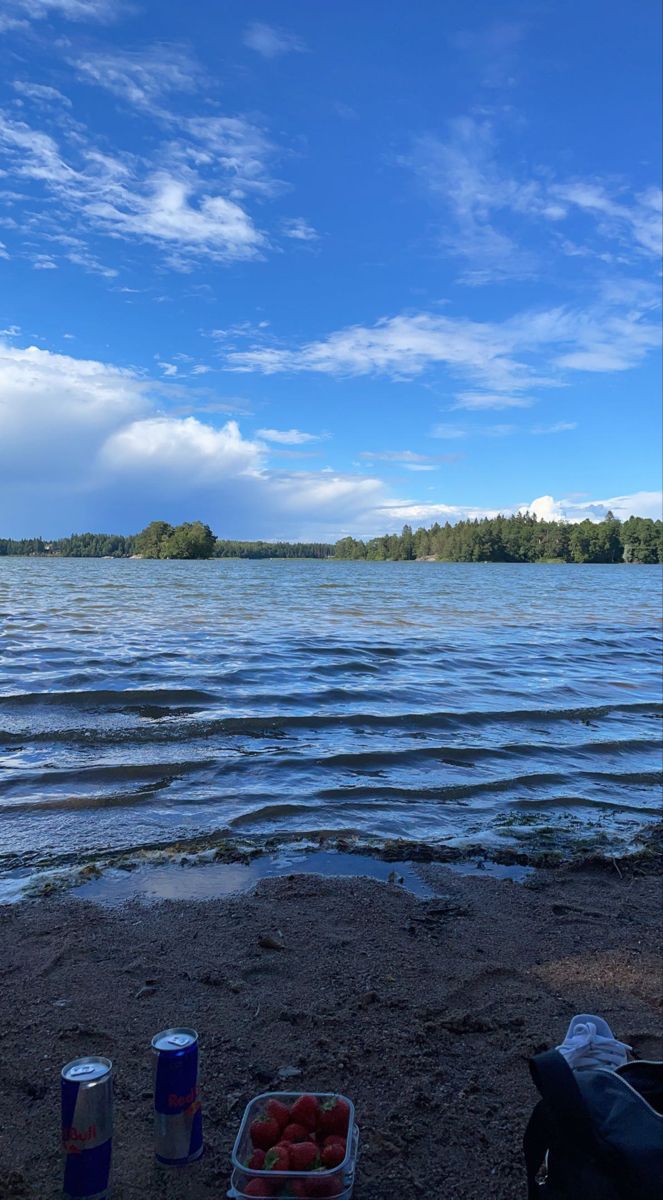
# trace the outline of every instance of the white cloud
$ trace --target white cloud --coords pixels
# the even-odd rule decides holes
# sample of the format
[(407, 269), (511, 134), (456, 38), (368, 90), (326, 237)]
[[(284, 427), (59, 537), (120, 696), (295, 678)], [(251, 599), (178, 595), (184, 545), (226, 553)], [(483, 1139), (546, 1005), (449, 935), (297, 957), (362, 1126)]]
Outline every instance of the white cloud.
[(566, 207), (565, 211), (574, 206), (597, 218), (599, 231), (605, 237), (621, 241), (626, 245), (632, 245), (634, 241), (645, 253), (660, 257), (662, 245), (661, 209), (661, 190), (653, 187), (637, 195), (629, 202), (628, 197), (616, 198), (610, 195), (605, 184), (599, 180), (582, 180), (554, 186), (551, 191)]
[(139, 416), (148, 406), (148, 384), (132, 372), (94, 361), (78, 359), (33, 347), (21, 349), (0, 343), (0, 474), (7, 480), (21, 474), (47, 480), (81, 476), (81, 465), (90, 462), (104, 438), (119, 426)]
[(123, 474), (137, 474), (142, 478), (147, 474), (156, 473), (172, 482), (178, 477), (185, 480), (194, 477), (197, 486), (240, 475), (258, 473), (262, 462), (262, 453), (259, 445), (243, 439), (236, 421), (229, 421), (219, 430), (192, 417), (180, 418), (156, 416), (134, 422), (111, 435), (101, 449), (100, 460), (103, 465)]
[(105, 22), (115, 19), (127, 6), (120, 0), (3, 0), (9, 14), (13, 13), (17, 14), (16, 19), (9, 16), (0, 20), (6, 20), (9, 28), (25, 24), (24, 18), (40, 20), (54, 15), (73, 22)]
[(307, 48), (303, 41), (295, 35), (286, 31), (262, 22), (252, 22), (245, 31), (243, 38), (244, 44), (268, 60), (290, 52), (304, 52)]
[(380, 374), (396, 379), (411, 378), (439, 366), (480, 386), (480, 390), (461, 391), (456, 398), (455, 407), (473, 409), (527, 407), (533, 402), (523, 393), (532, 387), (563, 386), (570, 370), (608, 372), (636, 367), (661, 340), (660, 324), (651, 318), (649, 300), (636, 301), (628, 294), (624, 299), (604, 297), (584, 309), (563, 308), (526, 311), (499, 323), (480, 322), (428, 313), (381, 318), (374, 326), (351, 326), (295, 349), (259, 344), (247, 349), (230, 349), (225, 356), (226, 368), (237, 371), (259, 371), (265, 374), (308, 371), (340, 376)]
[(316, 231), (305, 218), (293, 218), (282, 221), (283, 234), (290, 239), (310, 242), (318, 240), (319, 236)]
[[(654, 186), (634, 195), (625, 187), (599, 179), (557, 180), (552, 172), (537, 165), (515, 172), (501, 166), (498, 137), (493, 120), (466, 116), (449, 120), (446, 138), (429, 135), (416, 139), (410, 153), (400, 161), (420, 179), (430, 196), (443, 206), (445, 218), (439, 229), (440, 242), (449, 253), (468, 260), (462, 282), (478, 285), (510, 278), (528, 278), (541, 272), (544, 255), (555, 245), (541, 243), (533, 250), (529, 234), (536, 224), (540, 232), (566, 222), (572, 213), (582, 212), (595, 222), (588, 235), (617, 245), (621, 254), (602, 253), (590, 243), (579, 245), (567, 239), (561, 246), (563, 253), (618, 262), (645, 256), (661, 256), (661, 191)], [(518, 234), (513, 233), (513, 216), (519, 219)]]
[(447, 141), (430, 135), (417, 139), (409, 156), (402, 162), (414, 171), (430, 193), (442, 201), (453, 220), (453, 227), (446, 226), (439, 234), (441, 242), (449, 253), (467, 260), (468, 266), (462, 278), (465, 283), (478, 284), (511, 278), (528, 278), (536, 273), (537, 263), (532, 253), (516, 243), (511, 235), (494, 224), (491, 214), (507, 209), (526, 213), (534, 202), (537, 184), (520, 184), (502, 174), (496, 163), (494, 134), (491, 122), (462, 117), (449, 121), (449, 135)]
[(436, 438), (454, 440), (461, 439), (467, 436), (467, 431), (463, 428), (455, 425), (444, 423), (438, 423), (431, 429), (431, 436)]
[(82, 526), (134, 530), (156, 516), (175, 521), (199, 516), (227, 536), (336, 536), (340, 523), (356, 518), (382, 500), (386, 492), (380, 479), (334, 472), (268, 472), (264, 466), (265, 446), (244, 437), (234, 419), (219, 428), (202, 419), (164, 414), (157, 408), (169, 394), (133, 371), (35, 348), (19, 349), (0, 342), (0, 511), (5, 513), (5, 534), (10, 513), (14, 515), (14, 528), (54, 536)]
[(508, 408), (522, 408), (529, 407), (535, 402), (531, 399), (526, 397), (506, 394), (500, 394), (468, 391), (456, 394), (452, 409), (461, 409), (473, 411), (497, 410)]
[(155, 108), (163, 97), (169, 93), (195, 90), (201, 77), (200, 69), (187, 49), (182, 46), (158, 43), (136, 50), (99, 50), (70, 60), (84, 81), (100, 86), (135, 106), (149, 110)]
[(294, 428), (287, 430), (279, 430), (271, 428), (257, 429), (257, 436), (267, 441), (279, 444), (288, 445), (299, 445), (319, 440), (321, 435), (313, 434), (301, 431)]
[(529, 504), (519, 506), (518, 512), (529, 511), (544, 520), (564, 520), (574, 523), (584, 520), (600, 521), (611, 511), (615, 517), (623, 521), (631, 515), (662, 519), (663, 492), (643, 492), (597, 500), (578, 501), (571, 499), (556, 500), (550, 495), (539, 496)]
[(21, 96), (25, 97), (39, 104), (43, 103), (47, 105), (53, 103), (60, 103), (69, 108), (71, 107), (71, 101), (61, 92), (57, 89), (51, 86), (34, 83), (27, 81), (15, 80), (12, 84), (13, 89)]
[(537, 426), (531, 429), (531, 433), (535, 435), (545, 435), (558, 433), (573, 430), (577, 428), (577, 422), (560, 421), (547, 426)]
[[(126, 154), (112, 156), (86, 141), (78, 128), (71, 133), (69, 153), (64, 152), (52, 136), (0, 114), (0, 147), (16, 177), (37, 181), (61, 206), (56, 233), (61, 237), (65, 213), (114, 238), (122, 237), (155, 243), (167, 254), (172, 265), (184, 268), (191, 259), (203, 257), (224, 262), (258, 257), (268, 243), (233, 193), (246, 190), (245, 176), (257, 178), (261, 167), (256, 153), (262, 136), (238, 119), (233, 119), (227, 133), (229, 158), (225, 163), (220, 156), (194, 150), (192, 141), (171, 141), (149, 160)], [(198, 140), (218, 135), (218, 126), (207, 123), (190, 136)], [(45, 206), (43, 218), (45, 225), (52, 219), (52, 207)], [(32, 221), (31, 235), (40, 232)]]
[(419, 503), (407, 501), (391, 501), (376, 509), (371, 515), (371, 523), (364, 527), (368, 531), (397, 531), (407, 522), (416, 526), (448, 521), (452, 524), (459, 520), (508, 515), (518, 512), (530, 512), (545, 520), (564, 520), (574, 524), (583, 520), (600, 521), (611, 511), (622, 521), (632, 515), (660, 519), (663, 505), (663, 492), (637, 492), (631, 494), (598, 500), (577, 501), (563, 498), (559, 500), (545, 495), (523, 504), (506, 504), (495, 508), (438, 503)]
[(427, 455), (407, 450), (399, 451), (361, 451), (359, 457), (363, 459), (391, 463), (410, 471), (416, 472), (437, 470), (442, 462), (456, 461), (459, 456), (454, 454), (450, 455)]

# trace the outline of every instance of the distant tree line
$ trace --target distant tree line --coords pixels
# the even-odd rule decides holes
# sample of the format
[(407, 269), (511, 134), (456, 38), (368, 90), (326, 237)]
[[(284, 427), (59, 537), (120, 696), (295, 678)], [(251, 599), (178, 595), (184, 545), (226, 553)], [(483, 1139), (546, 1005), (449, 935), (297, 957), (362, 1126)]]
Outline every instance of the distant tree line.
[(347, 536), (333, 544), (322, 543), (252, 542), (217, 539), (209, 526), (197, 520), (173, 526), (163, 521), (154, 521), (138, 534), (131, 536), (85, 533), (52, 541), (39, 539), (0, 539), (0, 556), (93, 557), (171, 559), (244, 558), (300, 558), (381, 561), (406, 561), (429, 558), (449, 562), (538, 562), (663, 564), (663, 521), (637, 517), (621, 522), (610, 513), (601, 522), (584, 521), (577, 524), (541, 520), (531, 513), (441, 524), (435, 523), (429, 529), (404, 526), (401, 534), (391, 534), (364, 541)]
[(650, 564), (663, 563), (663, 521), (632, 517), (622, 523), (610, 513), (600, 523), (586, 520), (576, 524), (541, 520), (531, 513), (461, 521), (453, 525), (449, 523), (414, 530), (406, 524), (399, 536), (394, 534), (363, 541), (348, 537), (336, 543), (335, 552), (338, 558), (376, 561), (433, 558), (441, 561), (464, 562), (522, 562), (635, 563)]

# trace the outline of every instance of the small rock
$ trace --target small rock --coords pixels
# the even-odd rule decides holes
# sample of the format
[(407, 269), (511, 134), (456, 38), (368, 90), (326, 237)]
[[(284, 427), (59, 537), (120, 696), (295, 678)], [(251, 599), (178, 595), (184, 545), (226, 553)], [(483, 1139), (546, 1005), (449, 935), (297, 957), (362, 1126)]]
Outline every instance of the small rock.
[(135, 999), (140, 999), (155, 994), (156, 990), (156, 987), (147, 985), (143, 985), (135, 994)]
[(299, 1078), (302, 1076), (302, 1069), (292, 1066), (283, 1066), (278, 1069), (277, 1075), (279, 1079), (284, 1080)]
[(259, 936), (258, 941), (259, 946), (264, 949), (279, 951), (283, 951), (285, 948), (285, 944), (281, 935), (274, 935), (269, 934)]

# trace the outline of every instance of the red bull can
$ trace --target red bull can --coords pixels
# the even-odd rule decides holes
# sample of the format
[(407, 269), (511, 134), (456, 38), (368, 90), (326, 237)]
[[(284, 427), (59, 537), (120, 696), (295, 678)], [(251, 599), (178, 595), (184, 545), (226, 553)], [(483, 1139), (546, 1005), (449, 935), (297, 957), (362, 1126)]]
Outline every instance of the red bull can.
[(203, 1152), (202, 1115), (198, 1086), (198, 1035), (193, 1029), (176, 1027), (161, 1032), (151, 1040), (155, 1058), (154, 1081), (155, 1153), (157, 1164), (166, 1167), (182, 1167), (197, 1160)]
[(111, 1060), (101, 1057), (85, 1057), (70, 1061), (61, 1072), (62, 1142), (65, 1159), (63, 1193), (66, 1200), (107, 1200), (110, 1196), (110, 1180), (113, 1124), (113, 1089)]

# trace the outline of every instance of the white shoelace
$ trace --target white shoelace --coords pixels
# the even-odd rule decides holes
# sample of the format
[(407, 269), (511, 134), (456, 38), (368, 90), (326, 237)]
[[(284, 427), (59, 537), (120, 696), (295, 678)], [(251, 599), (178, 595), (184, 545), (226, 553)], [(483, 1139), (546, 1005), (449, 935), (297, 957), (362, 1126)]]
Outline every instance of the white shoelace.
[(574, 1071), (603, 1068), (614, 1070), (626, 1063), (631, 1046), (612, 1038), (598, 1034), (596, 1025), (592, 1022), (578, 1023), (574, 1028), (572, 1036), (567, 1036), (564, 1042), (556, 1048)]

